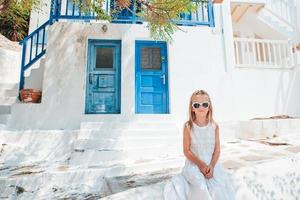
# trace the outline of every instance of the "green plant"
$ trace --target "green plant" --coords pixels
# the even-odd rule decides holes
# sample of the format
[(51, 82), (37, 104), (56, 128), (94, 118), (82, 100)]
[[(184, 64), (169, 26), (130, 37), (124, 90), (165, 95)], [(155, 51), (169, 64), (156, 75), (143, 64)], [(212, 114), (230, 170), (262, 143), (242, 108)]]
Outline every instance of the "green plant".
[(21, 40), (27, 35), (28, 31), (30, 15), (31, 10), (35, 8), (37, 9), (40, 4), (40, 0), (0, 0), (0, 33), (7, 37), (8, 38), (13, 41), (17, 41)]
[[(103, 5), (105, 2), (105, 0), (73, 0), (73, 2), (77, 4), (81, 7), (84, 12), (88, 12), (92, 10), (96, 13), (98, 19), (110, 20), (113, 18), (112, 15), (116, 14), (122, 10), (126, 9), (130, 12), (143, 20), (148, 22), (148, 26), (152, 38), (160, 40), (172, 41), (172, 36), (175, 31), (179, 29), (177, 25), (174, 22), (174, 20), (178, 20), (181, 13), (186, 13), (196, 10), (196, 5), (193, 1), (189, 0), (116, 0), (115, 5), (116, 3), (115, 9), (109, 14), (103, 9)], [(133, 2), (136, 6), (136, 10), (133, 10), (131, 5)]]
[[(74, 3), (79, 5), (84, 12), (89, 12), (94, 11), (96, 14), (98, 19), (107, 20), (112, 20), (113, 16), (123, 9), (127, 9), (131, 13), (148, 22), (148, 26), (152, 38), (160, 40), (172, 41), (172, 36), (175, 31), (179, 29), (173, 20), (178, 20), (181, 13), (187, 13), (196, 9), (195, 3), (191, 0), (116, 0), (116, 8), (108, 14), (104, 8), (105, 0), (73, 0)], [(40, 5), (40, 0), (0, 0), (0, 32), (11, 40), (16, 41), (20, 40), (27, 35), (29, 23), (30, 13), (32, 9), (37, 9)], [(137, 9), (133, 10), (130, 3), (135, 3)]]

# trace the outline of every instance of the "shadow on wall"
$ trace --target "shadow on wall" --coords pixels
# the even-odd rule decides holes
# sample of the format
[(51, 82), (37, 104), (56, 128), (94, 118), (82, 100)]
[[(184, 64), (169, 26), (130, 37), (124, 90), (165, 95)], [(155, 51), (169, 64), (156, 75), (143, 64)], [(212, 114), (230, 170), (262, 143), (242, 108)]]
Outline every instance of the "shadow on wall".
[[(279, 78), (279, 82), (278, 87), (277, 94), (275, 102), (275, 111), (279, 114), (285, 114), (289, 115), (293, 117), (300, 117), (300, 104), (298, 103), (300, 100), (300, 92), (299, 94), (300, 86), (300, 69), (295, 69), (295, 70), (288, 72), (287, 77), (286, 77), (285, 76), (285, 72), (282, 72)], [(286, 78), (288, 78), (288, 83), (286, 79)]]
[(20, 52), (6, 49), (0, 47), (0, 82), (3, 83), (18, 83), (19, 79), (20, 69)]

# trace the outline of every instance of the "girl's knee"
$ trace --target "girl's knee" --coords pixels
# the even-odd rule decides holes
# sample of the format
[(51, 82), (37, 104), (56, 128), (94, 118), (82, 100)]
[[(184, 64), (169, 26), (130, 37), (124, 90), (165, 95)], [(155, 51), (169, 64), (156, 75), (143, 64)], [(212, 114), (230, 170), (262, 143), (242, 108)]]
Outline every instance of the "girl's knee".
[(188, 182), (193, 185), (205, 184), (205, 178), (203, 174), (201, 173), (184, 173), (183, 175)]
[(211, 197), (207, 187), (204, 183), (193, 185), (190, 189), (190, 195), (188, 199), (190, 200), (199, 199), (200, 196), (202, 198), (200, 199), (211, 200)]

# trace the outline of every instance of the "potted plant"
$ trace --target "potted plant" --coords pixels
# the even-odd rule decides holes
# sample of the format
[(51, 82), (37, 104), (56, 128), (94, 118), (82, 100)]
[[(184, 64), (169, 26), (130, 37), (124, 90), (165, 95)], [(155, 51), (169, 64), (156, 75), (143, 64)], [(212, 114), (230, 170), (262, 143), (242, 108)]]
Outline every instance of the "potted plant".
[(40, 90), (32, 89), (22, 89), (20, 92), (20, 97), (22, 102), (29, 103), (40, 103), (41, 101), (42, 92)]
[(213, 3), (222, 3), (224, 1), (222, 0), (213, 0)]

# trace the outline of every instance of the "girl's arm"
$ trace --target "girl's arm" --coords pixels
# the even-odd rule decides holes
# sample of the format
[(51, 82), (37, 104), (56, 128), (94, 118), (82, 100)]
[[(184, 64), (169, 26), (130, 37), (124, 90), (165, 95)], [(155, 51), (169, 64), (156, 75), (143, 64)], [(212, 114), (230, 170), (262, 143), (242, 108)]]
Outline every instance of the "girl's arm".
[(198, 167), (203, 174), (206, 171), (207, 165), (201, 160), (196, 156), (194, 155), (190, 149), (191, 140), (190, 133), (190, 128), (185, 125), (184, 127), (183, 136), (183, 145), (184, 155), (191, 161), (198, 166)]
[(217, 162), (220, 155), (220, 147), (219, 132), (219, 127), (216, 123), (215, 136), (215, 145), (214, 150), (210, 164), (213, 168), (215, 166)]

